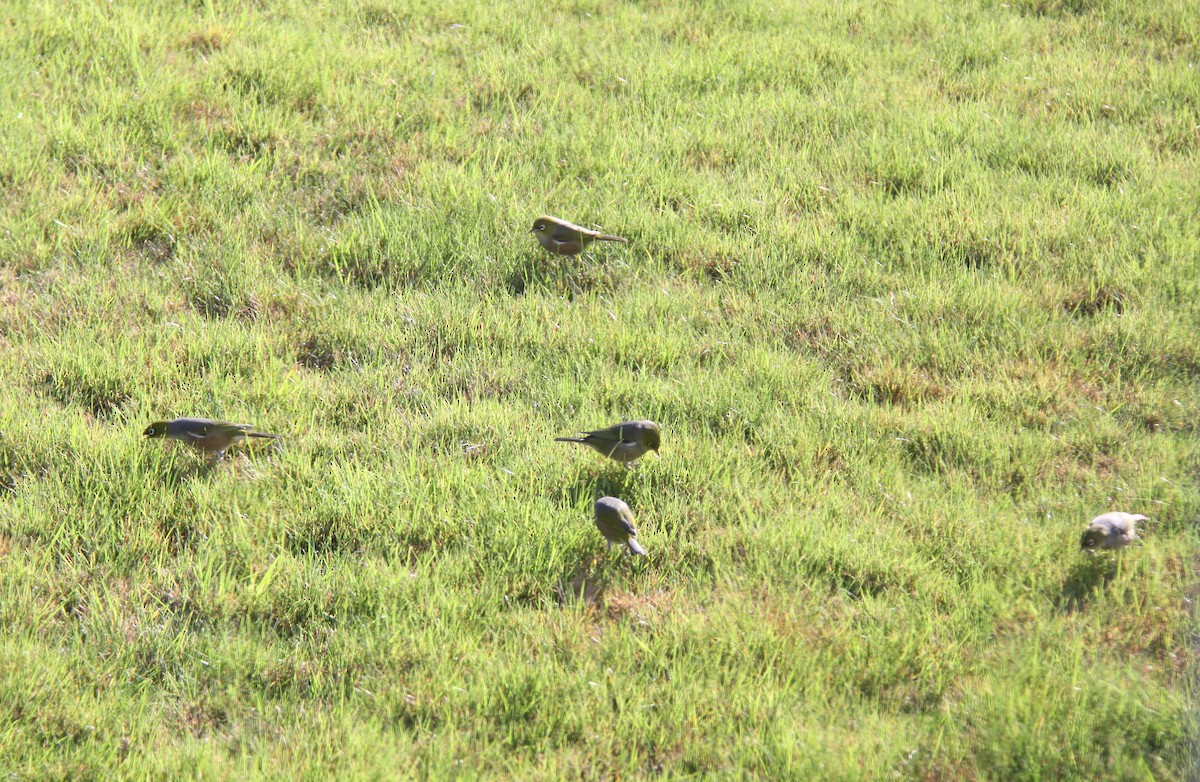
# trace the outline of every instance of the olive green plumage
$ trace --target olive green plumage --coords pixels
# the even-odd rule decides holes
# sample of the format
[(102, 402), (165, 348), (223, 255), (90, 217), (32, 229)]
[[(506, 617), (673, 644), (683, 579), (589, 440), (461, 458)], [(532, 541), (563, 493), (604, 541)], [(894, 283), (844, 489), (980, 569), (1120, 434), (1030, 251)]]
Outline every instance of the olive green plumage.
[(635, 461), (650, 451), (658, 452), (661, 442), (661, 433), (658, 424), (647, 419), (620, 423), (601, 429), (583, 432), (584, 437), (558, 437), (555, 441), (579, 443), (585, 445), (599, 453), (623, 464), (628, 464)]
[(596, 526), (608, 543), (608, 550), (614, 544), (625, 545), (632, 555), (645, 556), (647, 552), (636, 539), (637, 533), (632, 513), (628, 505), (621, 500), (613, 497), (601, 497), (594, 503), (594, 520)]
[(279, 435), (255, 431), (252, 425), (202, 418), (178, 418), (168, 421), (157, 421), (149, 425), (143, 433), (147, 438), (164, 438), (184, 442), (214, 457), (214, 461), (221, 459), (230, 446), (249, 437), (256, 438), (279, 439)]
[(536, 220), (531, 229), (544, 249), (557, 255), (572, 256), (581, 252), (594, 241), (609, 241), (627, 243), (627, 239), (619, 236), (603, 234), (548, 215), (543, 215)]

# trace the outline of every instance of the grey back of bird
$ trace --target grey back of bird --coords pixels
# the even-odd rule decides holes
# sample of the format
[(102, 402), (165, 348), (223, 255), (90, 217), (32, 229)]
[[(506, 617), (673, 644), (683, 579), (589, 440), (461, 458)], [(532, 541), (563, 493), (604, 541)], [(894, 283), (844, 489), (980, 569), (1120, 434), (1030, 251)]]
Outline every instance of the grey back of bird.
[(556, 441), (582, 443), (605, 456), (626, 464), (635, 461), (649, 451), (658, 451), (661, 440), (660, 428), (655, 422), (647, 420), (638, 420), (619, 423), (602, 429), (583, 432), (585, 437), (558, 437)]
[(1080, 546), (1083, 550), (1108, 549), (1119, 549), (1136, 540), (1136, 525), (1138, 521), (1147, 520), (1147, 516), (1122, 512), (1110, 512), (1093, 518), (1083, 533)]
[(637, 532), (631, 510), (626, 503), (616, 497), (601, 497), (594, 503), (595, 525), (608, 542), (610, 549), (613, 543), (626, 545), (631, 554), (645, 556), (647, 552), (636, 539)]

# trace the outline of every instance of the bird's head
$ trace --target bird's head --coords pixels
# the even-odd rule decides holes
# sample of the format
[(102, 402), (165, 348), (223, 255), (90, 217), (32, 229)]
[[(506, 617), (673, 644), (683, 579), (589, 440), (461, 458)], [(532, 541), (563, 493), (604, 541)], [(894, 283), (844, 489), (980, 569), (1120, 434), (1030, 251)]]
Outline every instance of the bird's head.
[(661, 437), (660, 429), (656, 423), (647, 421), (642, 435), (643, 444), (649, 449), (658, 453), (660, 447)]
[(162, 437), (166, 435), (167, 431), (167, 422), (163, 421), (158, 421), (151, 424), (144, 430), (143, 435), (150, 438)]
[(548, 216), (543, 215), (535, 221), (530, 231), (539, 237), (549, 235), (554, 229), (556, 223), (555, 219)]
[(1099, 530), (1090, 528), (1085, 530), (1081, 539), (1080, 550), (1083, 551), (1094, 552), (1102, 543), (1104, 538), (1103, 533)]

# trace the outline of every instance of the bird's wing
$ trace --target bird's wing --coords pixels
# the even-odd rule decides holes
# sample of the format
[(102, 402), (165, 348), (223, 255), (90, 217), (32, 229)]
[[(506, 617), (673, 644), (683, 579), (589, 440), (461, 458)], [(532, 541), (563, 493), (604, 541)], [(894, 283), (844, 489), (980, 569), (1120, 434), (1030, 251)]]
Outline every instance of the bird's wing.
[(196, 421), (188, 424), (185, 430), (186, 435), (195, 439), (202, 439), (218, 433), (227, 434), (234, 434), (247, 431), (253, 428), (251, 424), (239, 424), (220, 421)]
[(213, 427), (218, 422), (208, 419), (199, 418), (195, 419), (185, 419), (172, 422), (169, 426), (176, 429), (178, 433), (186, 437), (197, 439), (201, 439), (207, 436), (213, 431)]
[(586, 431), (585, 434), (592, 438), (612, 443), (627, 442), (631, 443), (636, 442), (636, 437), (633, 426), (626, 424), (608, 427), (600, 430)]
[(1111, 517), (1105, 517), (1094, 521), (1090, 528), (1098, 531), (1106, 535), (1116, 533), (1122, 533), (1127, 529), (1127, 524), (1124, 520)]
[(560, 222), (554, 226), (553, 230), (549, 236), (556, 241), (563, 242), (578, 241), (581, 234), (591, 233), (580, 227), (567, 222)]
[(602, 505), (598, 501), (597, 508), (598, 517), (602, 515), (613, 528), (629, 535), (636, 535), (636, 529), (631, 510), (624, 503), (612, 502)]
[(581, 241), (572, 239), (571, 241), (559, 242), (556, 243), (556, 252), (565, 255), (575, 255), (582, 251), (584, 245)]

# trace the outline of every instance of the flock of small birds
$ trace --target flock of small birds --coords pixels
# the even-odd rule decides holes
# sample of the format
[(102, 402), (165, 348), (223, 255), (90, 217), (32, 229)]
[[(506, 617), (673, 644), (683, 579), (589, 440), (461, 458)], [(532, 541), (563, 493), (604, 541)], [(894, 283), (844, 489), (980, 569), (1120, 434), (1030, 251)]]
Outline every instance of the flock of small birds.
[[(248, 438), (280, 439), (279, 435), (257, 431), (253, 425), (202, 418), (182, 417), (167, 421), (155, 421), (144, 430), (144, 437), (169, 439), (187, 443), (210, 456), (212, 465), (220, 461), (231, 446)], [(634, 420), (591, 431), (583, 431), (581, 437), (558, 437), (556, 441), (582, 444), (602, 455), (627, 466), (651, 451), (658, 453), (661, 440), (660, 425), (650, 420)], [(625, 238), (593, 231), (561, 219), (545, 215), (535, 221), (531, 230), (542, 247), (553, 254), (565, 256), (577, 255), (595, 241), (629, 242)], [(631, 508), (619, 498), (604, 496), (594, 502), (594, 523), (611, 550), (614, 544), (625, 546), (631, 555), (645, 556), (647, 552), (637, 540), (637, 532)], [(1123, 512), (1109, 512), (1093, 518), (1081, 537), (1080, 549), (1087, 552), (1120, 549), (1137, 540), (1136, 525), (1149, 517)]]

